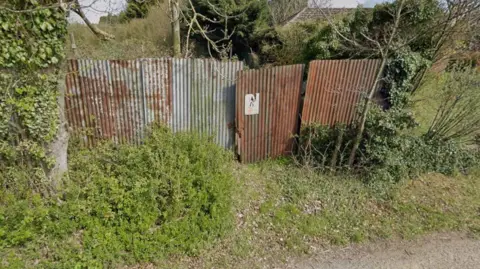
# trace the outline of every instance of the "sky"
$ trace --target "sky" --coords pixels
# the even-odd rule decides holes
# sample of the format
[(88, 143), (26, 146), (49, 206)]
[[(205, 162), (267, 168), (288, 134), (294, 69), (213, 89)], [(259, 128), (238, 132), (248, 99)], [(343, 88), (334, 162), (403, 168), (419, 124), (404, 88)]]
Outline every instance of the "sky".
[[(85, 7), (84, 11), (86, 15), (92, 23), (98, 23), (100, 17), (105, 15), (111, 13), (115, 14), (120, 12), (126, 5), (126, 0), (80, 0), (80, 4)], [(367, 7), (373, 7), (377, 3), (382, 2), (382, 0), (330, 0), (331, 7), (338, 7), (336, 8), (345, 7), (356, 7), (359, 3)], [(76, 14), (72, 13), (71, 14), (70, 22), (81, 22), (81, 19)]]

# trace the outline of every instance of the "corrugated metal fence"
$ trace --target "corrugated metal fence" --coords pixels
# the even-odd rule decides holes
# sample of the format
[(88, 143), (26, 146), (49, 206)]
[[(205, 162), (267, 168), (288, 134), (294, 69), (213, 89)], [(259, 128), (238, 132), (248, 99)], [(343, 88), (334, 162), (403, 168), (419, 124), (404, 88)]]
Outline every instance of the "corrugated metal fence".
[(98, 140), (109, 139), (115, 142), (129, 142), (138, 143), (142, 140), (146, 126), (154, 122), (167, 124), (175, 131), (197, 131), (203, 134), (214, 135), (216, 143), (227, 148), (232, 148), (234, 137), (235, 82), (236, 72), (244, 67), (242, 62), (223, 62), (207, 59), (175, 59), (164, 58), (160, 59), (114, 60), (103, 61), (99, 60), (70, 60), (68, 64), (66, 99), (67, 119), (74, 130), (82, 133), (85, 144), (92, 146)]
[(299, 121), (300, 98), (304, 68), (304, 65), (292, 65), (256, 70), (239, 71), (236, 95), (237, 113), (237, 149), (241, 162), (248, 163), (289, 154), (293, 149), (294, 136), (297, 132)]
[(306, 90), (302, 115), (302, 125), (306, 125), (314, 123), (325, 125), (333, 125), (336, 123), (343, 123), (350, 124), (355, 118), (357, 106), (361, 95), (368, 91), (372, 87), (380, 64), (380, 60), (318, 60), (310, 63)]
[[(231, 150), (235, 143), (242, 162), (252, 162), (288, 154), (293, 151), (294, 137), (297, 133), (300, 121), (300, 104), (304, 65), (296, 65), (244, 71), (242, 62), (221, 62), (209, 59), (180, 59), (162, 58), (158, 59), (119, 60), (69, 60), (66, 81), (66, 113), (70, 126), (76, 131), (81, 133), (85, 144), (92, 146), (99, 140), (109, 139), (117, 143), (127, 142), (140, 143), (144, 136), (146, 127), (152, 123), (164, 123), (175, 131), (194, 131), (214, 137), (216, 143)], [(308, 77), (301, 120), (303, 125), (315, 123), (326, 125), (332, 125), (339, 122), (349, 124), (354, 120), (356, 108), (362, 94), (372, 87), (380, 62), (376, 60), (340, 60), (326, 61), (311, 61)], [(237, 137), (235, 142), (235, 126)]]
[(226, 148), (232, 148), (234, 144), (235, 99), (235, 94), (236, 72), (243, 69), (243, 62), (221, 62), (213, 60), (185, 59), (173, 59), (172, 77), (173, 101), (172, 127), (174, 131), (195, 131), (212, 136), (218, 144)]

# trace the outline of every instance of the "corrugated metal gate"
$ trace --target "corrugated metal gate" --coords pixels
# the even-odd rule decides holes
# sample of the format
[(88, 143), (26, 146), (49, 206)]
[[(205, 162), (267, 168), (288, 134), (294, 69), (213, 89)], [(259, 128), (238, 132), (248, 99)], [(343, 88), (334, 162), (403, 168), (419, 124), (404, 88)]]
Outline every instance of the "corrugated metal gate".
[(239, 71), (237, 75), (236, 108), (237, 142), (237, 149), (241, 162), (248, 163), (289, 154), (293, 151), (294, 140), (293, 136), (297, 133), (299, 118), (300, 98), (304, 65), (292, 65), (256, 70)]
[(82, 137), (85, 144), (90, 146), (99, 140), (108, 139), (117, 143), (126, 142), (139, 143), (143, 138), (146, 126), (154, 122), (167, 124), (175, 131), (194, 131), (208, 135), (213, 135), (217, 144), (227, 148), (233, 148), (234, 136), (235, 79), (237, 71), (243, 68), (243, 62), (221, 62), (209, 59), (178, 59), (162, 58), (160, 59), (114, 60), (103, 61), (99, 60), (70, 60), (68, 64), (68, 73), (66, 77), (66, 113), (69, 124), (75, 131), (83, 133)]
[(310, 63), (307, 84), (302, 113), (302, 125), (306, 125), (314, 123), (325, 125), (333, 125), (336, 123), (342, 123), (349, 124), (354, 120), (356, 113), (357, 105), (360, 100), (360, 96), (365, 93), (372, 87), (380, 65), (380, 60), (318, 60)]

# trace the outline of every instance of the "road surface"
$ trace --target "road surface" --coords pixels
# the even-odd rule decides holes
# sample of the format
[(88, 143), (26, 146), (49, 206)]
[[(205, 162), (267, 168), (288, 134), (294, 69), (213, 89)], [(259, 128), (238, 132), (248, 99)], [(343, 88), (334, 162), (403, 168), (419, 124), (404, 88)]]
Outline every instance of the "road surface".
[(388, 241), (328, 250), (320, 251), (309, 258), (302, 260), (291, 261), (288, 268), (309, 269), (369, 269), (373, 268), (378, 269), (471, 269), (480, 269), (480, 240), (471, 237), (466, 235), (449, 233), (451, 234), (438, 234), (432, 235), (413, 241)]

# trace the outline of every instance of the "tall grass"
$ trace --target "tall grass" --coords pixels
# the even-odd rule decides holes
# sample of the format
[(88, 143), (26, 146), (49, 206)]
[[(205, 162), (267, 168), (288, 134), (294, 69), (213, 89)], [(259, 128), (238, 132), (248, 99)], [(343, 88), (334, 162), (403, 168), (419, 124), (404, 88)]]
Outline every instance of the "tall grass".
[[(70, 24), (68, 30), (74, 36), (77, 49), (76, 57), (81, 58), (106, 59), (132, 59), (137, 58), (160, 57), (171, 55), (171, 34), (170, 19), (168, 15), (168, 8), (165, 0), (160, 6), (152, 8), (146, 18), (142, 19), (134, 19), (126, 23), (102, 23), (97, 26), (103, 30), (114, 35), (116, 39), (108, 41), (104, 41), (95, 36), (86, 25), (80, 24)], [(68, 56), (71, 58), (75, 57), (69, 40), (67, 46)]]

